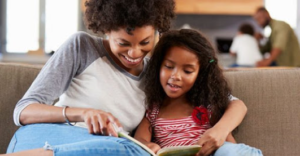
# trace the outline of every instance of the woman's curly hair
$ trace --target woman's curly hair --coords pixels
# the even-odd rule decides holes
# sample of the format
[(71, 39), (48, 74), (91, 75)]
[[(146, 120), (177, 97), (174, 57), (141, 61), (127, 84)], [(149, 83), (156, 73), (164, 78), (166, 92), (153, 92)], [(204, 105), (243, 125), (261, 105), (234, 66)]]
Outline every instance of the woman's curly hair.
[(192, 52), (197, 55), (200, 63), (200, 67), (198, 75), (196, 80), (191, 90), (187, 92), (187, 99), (194, 107), (202, 105), (206, 106), (211, 105), (212, 114), (210, 122), (213, 125), (219, 120), (224, 113), (229, 103), (229, 96), (231, 95), (231, 91), (223, 75), (222, 71), (218, 65), (218, 60), (216, 57), (215, 50), (207, 39), (199, 32), (195, 30), (185, 29), (180, 30), (172, 30), (163, 34), (155, 48), (152, 56), (147, 67), (144, 81), (145, 85), (146, 103), (148, 109), (152, 109), (155, 104), (159, 104), (161, 106), (166, 96), (159, 79), (160, 69), (165, 56), (168, 51), (171, 47), (181, 47), (186, 48)]
[(174, 18), (175, 14), (174, 12), (175, 4), (173, 0), (87, 0), (85, 3), (86, 8), (85, 17), (86, 23), (89, 29), (96, 33), (100, 32), (104, 33), (113, 30), (117, 30), (122, 27), (126, 28), (128, 33), (136, 27), (141, 27), (147, 25), (151, 25), (155, 28), (161, 33), (166, 31), (170, 29), (171, 21)]

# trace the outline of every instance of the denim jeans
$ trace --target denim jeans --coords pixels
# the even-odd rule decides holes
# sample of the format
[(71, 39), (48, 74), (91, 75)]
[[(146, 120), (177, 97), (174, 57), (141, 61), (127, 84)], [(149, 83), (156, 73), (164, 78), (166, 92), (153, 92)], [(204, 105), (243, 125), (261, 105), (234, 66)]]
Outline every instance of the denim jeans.
[[(151, 156), (137, 145), (126, 139), (106, 136), (94, 135), (88, 133), (87, 129), (74, 126), (70, 126), (65, 124), (34, 124), (21, 127), (14, 135), (7, 150), (7, 153), (10, 153), (39, 148), (43, 148), (47, 150), (53, 150), (55, 156), (76, 156), (87, 155), (91, 156), (95, 155), (112, 156)], [(225, 142), (223, 146), (222, 146), (215, 152), (214, 156), (262, 156), (261, 151), (252, 147), (242, 144), (236, 144)]]
[(66, 125), (67, 124), (34, 124), (21, 127), (14, 135), (7, 150), (7, 153), (11, 153), (26, 150), (34, 149), (39, 148), (43, 148), (49, 150), (53, 150), (55, 156), (80, 156), (84, 155), (95, 156), (103, 155), (114, 156), (151, 156), (137, 145), (126, 139), (106, 136), (95, 135), (89, 134), (87, 129), (79, 127)]
[(213, 156), (263, 156), (261, 150), (249, 146), (241, 143), (237, 144), (232, 143), (228, 142), (225, 142), (214, 154)]

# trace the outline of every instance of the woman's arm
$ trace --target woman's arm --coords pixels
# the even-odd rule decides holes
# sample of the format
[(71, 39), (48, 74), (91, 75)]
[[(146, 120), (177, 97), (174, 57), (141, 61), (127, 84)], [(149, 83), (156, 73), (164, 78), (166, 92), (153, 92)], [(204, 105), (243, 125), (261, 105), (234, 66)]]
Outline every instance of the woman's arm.
[(207, 130), (199, 140), (199, 145), (203, 146), (198, 154), (200, 156), (205, 156), (210, 154), (224, 144), (225, 141), (227, 137), (242, 121), (247, 112), (247, 108), (244, 103), (240, 100), (233, 100), (235, 101), (231, 101), (223, 116), (222, 117), (211, 129)]
[(226, 140), (227, 142), (236, 143), (236, 141), (231, 132), (227, 137)]
[[(52, 106), (55, 100), (64, 93), (68, 89), (73, 78), (84, 71), (94, 59), (98, 59), (98, 52), (96, 56), (91, 50), (88, 54), (86, 47), (92, 46), (90, 36), (85, 33), (76, 33), (63, 44), (47, 62), (24, 96), (17, 104), (14, 111), (14, 120), (17, 126), (35, 123), (61, 123), (66, 122), (62, 112), (63, 108)], [(99, 110), (94, 109), (72, 108), (66, 108), (66, 115), (69, 121), (78, 122), (85, 122), (90, 133), (99, 134), (111, 135), (117, 136), (116, 132), (113, 129), (111, 122), (115, 122), (119, 126), (121, 126), (116, 118), (115, 118), (109, 113)], [(78, 46), (84, 44), (87, 46)]]
[(153, 131), (149, 128), (151, 127), (149, 120), (145, 117), (144, 118), (138, 127), (134, 137), (136, 139), (147, 146), (148, 147), (154, 152), (156, 153), (159, 149), (160, 151), (160, 146), (156, 144), (151, 142), (152, 132)]
[[(14, 121), (17, 126), (21, 126), (21, 123), (25, 124), (26, 122), (20, 120), (23, 110), (28, 107), (32, 104), (41, 104), (52, 105), (56, 99), (64, 93), (68, 88), (72, 80), (76, 75), (82, 71), (81, 66), (85, 65), (79, 60), (82, 58), (86, 58), (81, 54), (86, 52), (82, 50), (75, 47), (78, 43), (77, 39), (81, 36), (78, 32), (68, 39), (51, 57), (44, 66), (29, 88), (26, 93), (22, 98), (17, 104), (14, 111)], [(39, 114), (44, 113), (44, 109), (38, 109), (38, 112), (29, 111), (29, 113), (33, 113), (32, 116), (35, 116), (35, 113)], [(45, 108), (50, 108), (54, 109), (54, 107), (47, 107), (39, 106)], [(58, 122), (61, 120), (54, 120)], [(53, 118), (59, 117), (58, 115)], [(45, 112), (46, 114), (50, 113)]]
[[(114, 129), (112, 123), (118, 124), (116, 126), (122, 127), (118, 120), (112, 114), (105, 112), (101, 110), (81, 108), (71, 108), (67, 107), (65, 111), (67, 119), (71, 122), (85, 122), (88, 128), (89, 133), (98, 134), (110, 135), (117, 136), (117, 134)], [(49, 105), (39, 104), (30, 104), (21, 112), (20, 117), (20, 122), (25, 125), (35, 123), (64, 123), (65, 119), (63, 115), (63, 107), (57, 107)]]
[(247, 112), (247, 108), (243, 101), (239, 100), (232, 100), (229, 105), (221, 119), (218, 121), (214, 127), (214, 128), (218, 128), (224, 130), (227, 134), (226, 136), (231, 132), (241, 123), (245, 116)]

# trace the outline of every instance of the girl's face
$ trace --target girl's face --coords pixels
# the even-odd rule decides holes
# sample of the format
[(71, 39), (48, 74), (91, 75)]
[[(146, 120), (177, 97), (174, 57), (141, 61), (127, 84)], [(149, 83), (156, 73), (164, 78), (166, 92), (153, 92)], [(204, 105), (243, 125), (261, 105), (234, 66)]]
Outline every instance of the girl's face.
[(142, 27), (136, 27), (129, 35), (126, 31), (126, 29), (120, 29), (116, 31), (111, 31), (105, 34), (107, 34), (109, 38), (110, 39), (108, 39), (110, 51), (112, 54), (112, 56), (118, 65), (119, 65), (126, 70), (131, 73), (135, 73), (139, 74), (140, 70), (141, 72), (143, 68), (143, 58), (153, 49), (154, 45), (154, 38), (155, 30), (153, 26), (144, 26)]
[(191, 89), (195, 82), (197, 78), (198, 72), (199, 74), (200, 64), (197, 55), (190, 51), (185, 48), (179, 47), (171, 47), (167, 52), (161, 66), (160, 71), (160, 82), (167, 96), (171, 98), (176, 98), (185, 97), (185, 94)]

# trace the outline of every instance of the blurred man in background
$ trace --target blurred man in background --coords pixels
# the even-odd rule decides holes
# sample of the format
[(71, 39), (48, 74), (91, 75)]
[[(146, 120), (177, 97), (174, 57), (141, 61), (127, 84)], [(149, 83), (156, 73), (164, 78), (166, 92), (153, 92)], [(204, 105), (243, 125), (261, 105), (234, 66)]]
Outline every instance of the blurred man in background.
[[(285, 22), (276, 20), (271, 18), (268, 11), (263, 7), (262, 7), (257, 10), (257, 11), (254, 16), (254, 18), (258, 24), (259, 25), (263, 28), (264, 28), (269, 25), (272, 31), (270, 36), (266, 44), (261, 46), (261, 52), (264, 53), (269, 52), (271, 56), (261, 61), (257, 62), (257, 66), (259, 67), (266, 66), (272, 66), (276, 65), (281, 66), (287, 66), (300, 67), (300, 48), (298, 40), (295, 34), (293, 29), (286, 23)], [(263, 36), (260, 34), (255, 37), (260, 40)]]

